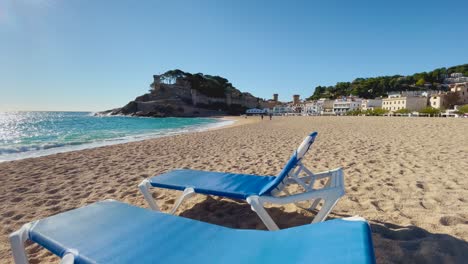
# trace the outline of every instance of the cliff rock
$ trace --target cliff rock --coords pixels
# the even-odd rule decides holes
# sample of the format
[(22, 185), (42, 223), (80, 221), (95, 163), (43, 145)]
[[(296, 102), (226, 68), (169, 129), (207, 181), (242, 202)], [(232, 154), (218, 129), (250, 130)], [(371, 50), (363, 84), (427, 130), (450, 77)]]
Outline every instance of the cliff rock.
[(154, 117), (196, 117), (222, 115), (237, 115), (245, 112), (246, 108), (251, 108), (258, 107), (262, 108), (266, 105), (265, 101), (248, 93), (244, 93), (235, 88), (228, 80), (222, 77), (218, 76), (205, 75), (201, 73), (194, 74), (188, 73), (178, 70), (173, 70), (160, 75), (153, 75), (153, 81), (151, 84), (149, 93), (139, 96), (121, 108), (117, 108), (99, 113), (99, 114), (124, 115)]

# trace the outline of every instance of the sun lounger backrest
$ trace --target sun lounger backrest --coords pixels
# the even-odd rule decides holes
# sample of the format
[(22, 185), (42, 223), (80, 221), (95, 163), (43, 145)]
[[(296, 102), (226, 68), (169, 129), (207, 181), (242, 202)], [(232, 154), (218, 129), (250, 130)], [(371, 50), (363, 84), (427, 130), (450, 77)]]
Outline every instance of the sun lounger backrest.
[(317, 132), (313, 132), (308, 136), (306, 137), (298, 148), (297, 151), (297, 157), (299, 160), (303, 158), (308, 151), (315, 140), (316, 137), (318, 133)]
[(297, 150), (295, 150), (292, 156), (283, 169), (278, 175), (274, 181), (272, 181), (264, 187), (260, 193), (260, 195), (267, 194), (271, 192), (286, 179), (290, 172), (292, 172), (299, 162), (305, 155), (310, 148), (314, 141), (318, 133), (314, 132), (305, 138)]

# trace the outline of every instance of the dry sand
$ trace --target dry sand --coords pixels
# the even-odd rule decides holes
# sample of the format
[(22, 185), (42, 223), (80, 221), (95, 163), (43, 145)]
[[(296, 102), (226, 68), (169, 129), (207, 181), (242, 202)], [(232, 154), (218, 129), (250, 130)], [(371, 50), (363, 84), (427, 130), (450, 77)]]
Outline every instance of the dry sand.
[[(292, 152), (310, 131), (319, 131), (318, 139), (305, 159), (306, 165), (316, 171), (342, 166), (345, 172), (346, 194), (331, 213), (330, 218), (360, 215), (370, 220), (378, 263), (467, 263), (468, 256), (468, 119), (373, 117), (276, 117), (270, 120), (222, 129), (53, 155), (45, 157), (0, 163), (0, 263), (12, 263), (7, 235), (27, 222), (108, 198), (120, 200), (134, 205), (147, 207), (136, 185), (144, 178), (176, 168), (186, 168), (267, 175), (277, 175)], [(240, 201), (197, 195), (181, 206), (178, 215), (235, 228), (266, 229), (248, 206)], [(268, 209), (282, 228), (305, 224), (312, 220), (312, 215), (291, 205)], [(36, 246), (27, 246), (31, 263), (56, 261), (55, 257)], [(162, 210), (169, 210), (179, 192), (164, 190), (154, 194), (162, 203)]]

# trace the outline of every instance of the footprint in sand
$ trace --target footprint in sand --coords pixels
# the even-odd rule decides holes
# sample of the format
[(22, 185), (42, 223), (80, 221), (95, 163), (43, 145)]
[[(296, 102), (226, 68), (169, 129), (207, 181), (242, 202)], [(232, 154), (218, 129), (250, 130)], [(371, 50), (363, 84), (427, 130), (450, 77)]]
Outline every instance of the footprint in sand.
[(13, 192), (22, 193), (26, 192), (27, 190), (28, 192), (28, 189), (23, 187), (19, 187), (21, 188), (17, 188), (13, 190)]
[(24, 199), (22, 197), (17, 197), (10, 200), (13, 204), (14, 203), (20, 202)]
[(416, 183), (416, 187), (420, 188), (421, 189), (426, 191), (430, 191), (429, 190), (428, 184), (424, 182), (419, 181)]
[(462, 218), (454, 216), (442, 216), (439, 221), (442, 225), (447, 226), (451, 226), (459, 224), (468, 224), (468, 220), (466, 220)]
[(8, 211), (2, 214), (2, 216), (6, 218), (12, 217), (15, 213), (15, 211)]

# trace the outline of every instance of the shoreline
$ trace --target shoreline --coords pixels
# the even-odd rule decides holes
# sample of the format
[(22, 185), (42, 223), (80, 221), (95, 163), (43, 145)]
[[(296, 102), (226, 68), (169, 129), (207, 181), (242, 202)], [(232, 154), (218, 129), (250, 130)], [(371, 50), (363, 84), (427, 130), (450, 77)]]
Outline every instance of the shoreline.
[(173, 132), (171, 131), (167, 131), (163, 134), (156, 134), (154, 133), (129, 136), (121, 138), (117, 138), (95, 142), (91, 142), (78, 145), (68, 145), (38, 150), (8, 154), (3, 157), (0, 156), (0, 163), (50, 156), (56, 154), (71, 152), (97, 148), (128, 143), (168, 137), (184, 134), (189, 134), (193, 133), (226, 128), (244, 124), (249, 122), (243, 122), (243, 119), (235, 116), (216, 116), (208, 118), (221, 120), (214, 123), (203, 125), (194, 128), (187, 131), (184, 129), (179, 129)]

